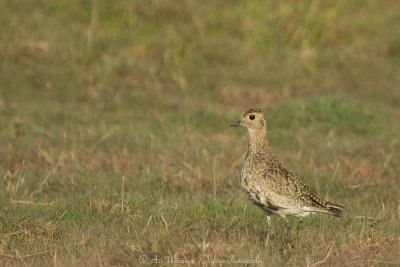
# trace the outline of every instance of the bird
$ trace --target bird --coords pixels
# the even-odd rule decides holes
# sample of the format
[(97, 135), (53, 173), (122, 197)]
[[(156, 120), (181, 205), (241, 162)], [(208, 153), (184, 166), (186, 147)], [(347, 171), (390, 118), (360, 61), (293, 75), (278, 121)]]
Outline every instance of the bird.
[(344, 207), (327, 201), (316, 195), (299, 179), (297, 175), (284, 166), (270, 149), (267, 128), (267, 121), (264, 114), (260, 108), (251, 108), (244, 112), (240, 120), (230, 125), (232, 127), (239, 126), (243, 126), (247, 128), (249, 132), (249, 141), (248, 150), (243, 167), (241, 172), (240, 179), (242, 190), (247, 197), (249, 199), (264, 212), (267, 217), (267, 233), (265, 243), (268, 246), (271, 230), (271, 215), (278, 215), (286, 221), (287, 233), (287, 242), (291, 244), (291, 225), (286, 216), (291, 216), (300, 217), (300, 223), (302, 218), (308, 215), (318, 213), (322, 213), (338, 217), (342, 216)]

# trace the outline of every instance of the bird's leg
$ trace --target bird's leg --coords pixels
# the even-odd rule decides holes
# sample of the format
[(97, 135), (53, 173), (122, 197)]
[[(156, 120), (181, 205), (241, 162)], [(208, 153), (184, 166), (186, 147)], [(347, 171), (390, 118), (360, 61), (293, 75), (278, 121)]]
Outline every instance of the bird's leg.
[(282, 217), (285, 219), (287, 228), (287, 242), (290, 243), (292, 241), (291, 236), (291, 225), (289, 221), (286, 217)]
[(268, 225), (267, 230), (267, 234), (265, 244), (265, 246), (267, 246), (269, 242), (271, 229), (271, 217), (269, 216), (267, 216), (267, 223)]
[(300, 226), (301, 228), (302, 222), (304, 217), (300, 217), (300, 218), (297, 225), (296, 230), (296, 234), (298, 235), (300, 231)]

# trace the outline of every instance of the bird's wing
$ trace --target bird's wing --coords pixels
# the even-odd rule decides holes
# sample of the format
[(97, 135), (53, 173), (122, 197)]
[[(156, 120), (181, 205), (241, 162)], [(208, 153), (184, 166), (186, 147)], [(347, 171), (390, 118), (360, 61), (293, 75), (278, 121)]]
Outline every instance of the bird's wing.
[(295, 174), (278, 163), (279, 164), (269, 164), (265, 170), (263, 175), (268, 183), (269, 180), (270, 187), (274, 192), (282, 197), (282, 199), (296, 199), (301, 201), (302, 205), (311, 209), (329, 214), (340, 217), (342, 214), (342, 206), (326, 201), (315, 194), (304, 184), (301, 181)]
[(301, 200), (304, 204), (323, 208), (327, 202), (311, 192), (311, 190), (304, 184), (300, 180), (295, 174), (278, 163), (279, 164), (269, 164), (265, 170), (263, 176), (270, 180), (271, 188), (273, 190), (278, 194), (283, 196), (287, 196), (296, 199)]

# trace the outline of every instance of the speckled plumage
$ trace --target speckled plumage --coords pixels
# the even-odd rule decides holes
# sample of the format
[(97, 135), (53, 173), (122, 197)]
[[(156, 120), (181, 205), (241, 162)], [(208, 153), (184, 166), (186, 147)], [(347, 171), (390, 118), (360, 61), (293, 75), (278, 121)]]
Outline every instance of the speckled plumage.
[(281, 216), (286, 220), (288, 231), (288, 239), (290, 242), (290, 224), (286, 217), (289, 216), (303, 217), (315, 213), (324, 213), (340, 217), (342, 214), (341, 206), (328, 202), (312, 193), (308, 187), (302, 183), (296, 175), (281, 164), (277, 158), (272, 152), (269, 146), (266, 127), (266, 120), (264, 115), (260, 109), (250, 109), (243, 113), (241, 120), (230, 126), (244, 126), (248, 128), (250, 134), (248, 151), (244, 165), (241, 174), (241, 185), (243, 190), (246, 195), (252, 202), (263, 210), (267, 216), (268, 222), (268, 227), (267, 244), (269, 239), (270, 227), (271, 221), (270, 216), (276, 214)]

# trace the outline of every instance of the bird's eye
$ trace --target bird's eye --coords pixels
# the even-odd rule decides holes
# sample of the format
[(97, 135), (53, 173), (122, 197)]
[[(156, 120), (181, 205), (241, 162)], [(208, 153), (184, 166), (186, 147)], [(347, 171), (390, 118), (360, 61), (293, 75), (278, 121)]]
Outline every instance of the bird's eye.
[(249, 118), (250, 120), (254, 120), (255, 118), (255, 116), (254, 115), (250, 115)]

